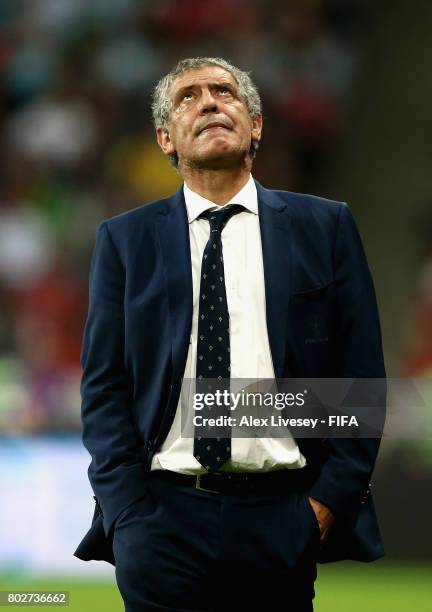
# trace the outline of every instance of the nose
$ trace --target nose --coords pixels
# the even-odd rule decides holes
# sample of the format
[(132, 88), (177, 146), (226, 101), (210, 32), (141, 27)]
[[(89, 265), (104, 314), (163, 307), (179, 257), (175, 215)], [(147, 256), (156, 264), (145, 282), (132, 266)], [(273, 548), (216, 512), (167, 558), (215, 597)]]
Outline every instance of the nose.
[(204, 89), (201, 96), (200, 101), (199, 109), (201, 114), (205, 114), (217, 112), (218, 108), (217, 100), (209, 89)]

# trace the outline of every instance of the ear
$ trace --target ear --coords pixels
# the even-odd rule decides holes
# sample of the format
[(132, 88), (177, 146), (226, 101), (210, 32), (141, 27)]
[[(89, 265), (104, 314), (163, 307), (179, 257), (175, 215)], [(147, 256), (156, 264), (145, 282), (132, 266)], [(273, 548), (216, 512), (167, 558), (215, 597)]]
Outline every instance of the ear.
[(251, 140), (255, 140), (259, 142), (261, 138), (262, 126), (262, 115), (260, 112), (252, 121)]
[(175, 148), (171, 140), (169, 132), (161, 128), (156, 128), (157, 141), (163, 152), (167, 155), (175, 153)]

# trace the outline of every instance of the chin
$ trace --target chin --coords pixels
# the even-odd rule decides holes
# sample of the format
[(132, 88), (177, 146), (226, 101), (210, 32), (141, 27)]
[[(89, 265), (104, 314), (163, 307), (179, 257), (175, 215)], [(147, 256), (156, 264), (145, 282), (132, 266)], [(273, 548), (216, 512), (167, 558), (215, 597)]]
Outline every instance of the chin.
[(231, 148), (227, 148), (215, 147), (192, 160), (192, 164), (196, 167), (216, 169), (229, 168), (241, 164), (244, 160), (247, 154), (247, 152)]

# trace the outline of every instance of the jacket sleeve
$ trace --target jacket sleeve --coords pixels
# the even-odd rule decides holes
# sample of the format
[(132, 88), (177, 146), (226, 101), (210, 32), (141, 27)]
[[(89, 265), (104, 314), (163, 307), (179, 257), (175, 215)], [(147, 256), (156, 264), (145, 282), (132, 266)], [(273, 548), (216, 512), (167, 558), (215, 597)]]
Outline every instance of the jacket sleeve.
[(104, 221), (99, 227), (90, 265), (89, 286), (89, 309), (85, 327), (81, 355), (81, 363), (83, 370), (80, 389), (81, 393), (81, 413), (83, 428), (83, 443), (92, 457), (88, 472), (90, 483), (95, 494), (96, 503), (102, 513), (104, 530), (107, 536), (119, 513), (136, 500), (146, 495), (145, 474), (140, 448), (140, 441), (134, 426), (130, 410), (131, 395), (124, 363), (124, 309), (125, 271), (108, 229)]
[(324, 503), (335, 512), (354, 522), (361, 506), (370, 492), (370, 481), (380, 443), (380, 435), (384, 423), (386, 398), (385, 370), (378, 310), (373, 282), (358, 230), (350, 210), (346, 203), (342, 203), (339, 210), (334, 248), (334, 271), (338, 305), (339, 376), (343, 378), (362, 379), (375, 379), (374, 383), (364, 383), (362, 392), (366, 405), (375, 407), (378, 412), (376, 422), (382, 424), (375, 438), (325, 438), (323, 443), (328, 453), (328, 458), (323, 466), (319, 477), (310, 490), (309, 495)]

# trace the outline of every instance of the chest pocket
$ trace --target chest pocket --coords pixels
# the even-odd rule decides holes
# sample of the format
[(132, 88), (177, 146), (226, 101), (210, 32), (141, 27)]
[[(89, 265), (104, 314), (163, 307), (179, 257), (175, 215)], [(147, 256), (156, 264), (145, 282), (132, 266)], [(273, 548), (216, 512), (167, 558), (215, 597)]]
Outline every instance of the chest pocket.
[(298, 342), (303, 345), (308, 346), (330, 343), (334, 335), (336, 320), (336, 311), (337, 307), (335, 286), (334, 282), (330, 282), (321, 286), (294, 293), (290, 296), (289, 311), (290, 323)]

